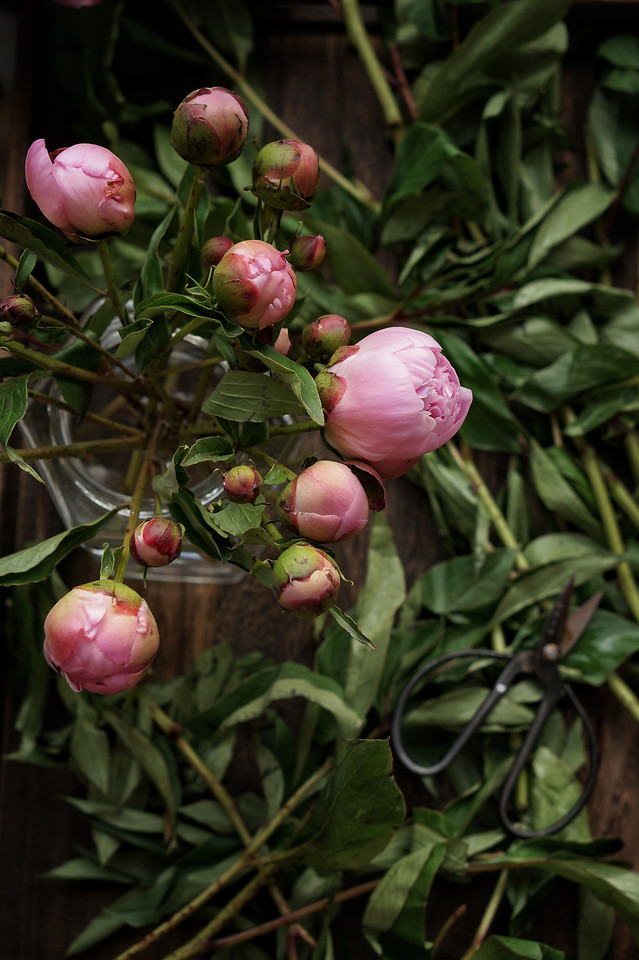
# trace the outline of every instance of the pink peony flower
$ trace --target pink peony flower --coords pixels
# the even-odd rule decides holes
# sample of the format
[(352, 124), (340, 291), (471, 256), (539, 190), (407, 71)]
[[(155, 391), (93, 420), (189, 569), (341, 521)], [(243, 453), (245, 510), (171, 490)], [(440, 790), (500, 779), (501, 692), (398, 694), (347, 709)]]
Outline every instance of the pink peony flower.
[(132, 556), (140, 565), (153, 568), (166, 565), (174, 561), (179, 556), (181, 551), (184, 528), (172, 520), (158, 516), (150, 518), (141, 522), (137, 525), (131, 538), (130, 547)]
[(296, 282), (295, 273), (283, 254), (270, 244), (259, 240), (246, 240), (233, 245), (223, 257), (215, 269), (213, 276), (213, 289), (220, 307), (234, 322), (247, 329), (263, 329), (284, 318), (295, 304)]
[(25, 165), (26, 183), (33, 199), (47, 219), (67, 234), (74, 236), (97, 237), (110, 232), (121, 232), (129, 227), (134, 217), (135, 188), (132, 177), (124, 164), (108, 149), (99, 145), (82, 143), (50, 153), (46, 149), (45, 141), (41, 139), (33, 143), (27, 153)]
[(347, 465), (340, 462), (324, 460), (318, 461), (302, 471), (299, 476), (285, 486), (279, 495), (277, 503), (278, 514), (285, 523), (303, 537), (324, 543), (330, 543), (350, 539), (358, 534), (368, 522), (369, 504), (365, 490), (357, 477)]
[(340, 588), (340, 573), (325, 553), (310, 544), (295, 544), (282, 552), (273, 566), (273, 588), (277, 601), (284, 610), (299, 618), (313, 618), (324, 612), (332, 606), (336, 599)]
[(248, 112), (241, 98), (231, 91), (223, 87), (218, 86), (199, 89), (189, 94), (178, 107), (173, 117), (171, 140), (173, 147), (182, 158), (193, 164), (204, 166), (218, 166), (228, 164), (237, 158), (245, 146), (249, 124)]
[(472, 391), (461, 386), (455, 370), (441, 352), (441, 347), (434, 338), (423, 332), (405, 328), (386, 328), (368, 335), (355, 346), (342, 348), (327, 369), (315, 379), (326, 411), (325, 439), (345, 457), (361, 460), (372, 465), (384, 479), (398, 477), (406, 472), (425, 454), (441, 446), (456, 433), (464, 421), (472, 400)]
[(146, 602), (133, 590), (121, 583), (109, 580), (100, 580), (74, 588), (55, 604), (45, 619), (44, 655), (48, 662), (67, 682), (76, 693), (83, 689), (100, 694), (111, 694), (121, 692), (135, 685), (147, 672), (158, 650), (159, 636), (157, 625)]

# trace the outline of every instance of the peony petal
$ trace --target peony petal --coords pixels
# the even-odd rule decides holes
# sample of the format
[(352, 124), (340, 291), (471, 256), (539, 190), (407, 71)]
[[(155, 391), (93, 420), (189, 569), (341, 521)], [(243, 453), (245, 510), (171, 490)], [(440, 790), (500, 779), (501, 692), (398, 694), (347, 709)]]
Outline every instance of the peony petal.
[(32, 198), (46, 218), (60, 229), (67, 232), (73, 229), (65, 210), (64, 197), (54, 173), (54, 165), (46, 148), (45, 139), (38, 139), (30, 147), (25, 158), (25, 179)]

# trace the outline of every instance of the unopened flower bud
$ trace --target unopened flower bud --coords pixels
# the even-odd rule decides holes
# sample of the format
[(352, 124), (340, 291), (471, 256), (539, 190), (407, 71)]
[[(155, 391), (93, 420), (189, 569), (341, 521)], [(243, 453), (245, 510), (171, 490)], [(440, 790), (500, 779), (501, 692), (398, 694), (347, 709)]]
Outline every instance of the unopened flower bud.
[(324, 261), (326, 254), (326, 244), (324, 238), (320, 235), (314, 236), (305, 235), (295, 238), (292, 244), (289, 255), (289, 260), (295, 269), (301, 271), (308, 271), (319, 267)]
[(351, 327), (345, 318), (335, 314), (323, 315), (303, 328), (301, 337), (302, 345), (307, 353), (311, 358), (320, 362), (327, 362), (339, 348), (349, 344), (351, 333)]
[(299, 618), (313, 618), (326, 611), (336, 600), (340, 586), (340, 575), (338, 570), (325, 553), (310, 544), (295, 544), (282, 552), (273, 566), (273, 588), (277, 601), (284, 610)]
[(201, 166), (218, 166), (228, 164), (237, 158), (244, 148), (248, 132), (248, 113), (242, 100), (233, 92), (223, 87), (210, 87), (199, 89), (189, 94), (178, 107), (174, 114), (171, 137), (172, 146), (182, 158), (193, 164)]
[(260, 492), (263, 478), (253, 466), (245, 464), (240, 464), (230, 469), (224, 476), (223, 485), (225, 494), (233, 503), (253, 503)]
[(55, 604), (45, 619), (44, 655), (48, 662), (67, 682), (76, 693), (83, 689), (100, 694), (119, 693), (135, 685), (147, 672), (158, 650), (159, 634), (156, 622), (146, 602), (130, 587), (112, 580), (100, 580), (74, 588)]
[(317, 189), (319, 178), (319, 162), (316, 152), (308, 145), (298, 140), (279, 140), (268, 144), (259, 151), (254, 161), (252, 174), (253, 178), (253, 193), (265, 203), (280, 210), (302, 210), (308, 207)]
[(180, 555), (184, 531), (180, 524), (163, 517), (153, 517), (139, 523), (136, 527), (130, 541), (131, 554), (138, 563), (146, 567), (160, 567), (171, 563)]
[(68, 235), (95, 238), (111, 232), (119, 233), (127, 229), (134, 219), (135, 187), (130, 173), (122, 161), (108, 149), (99, 145), (82, 143), (48, 153), (44, 139), (38, 139), (28, 150), (25, 162), (25, 175), (28, 188), (33, 199), (47, 219)]
[(218, 265), (225, 253), (233, 246), (233, 242), (230, 238), (222, 236), (217, 236), (211, 238), (204, 243), (201, 250), (201, 260), (203, 268), (207, 270)]
[(350, 539), (358, 534), (368, 522), (369, 504), (365, 490), (357, 477), (345, 463), (321, 459), (308, 467), (297, 477), (283, 488), (278, 497), (277, 508), (280, 518), (292, 529), (304, 537), (324, 543), (331, 543)]
[(22, 294), (14, 294), (0, 301), (0, 320), (7, 322), (14, 328), (21, 330), (27, 330), (32, 327), (38, 315), (35, 303), (29, 297)]
[(296, 288), (295, 273), (283, 254), (270, 244), (259, 240), (246, 240), (233, 245), (223, 257), (213, 273), (213, 291), (220, 307), (234, 322), (247, 329), (263, 329), (284, 318), (291, 310), (295, 302)]

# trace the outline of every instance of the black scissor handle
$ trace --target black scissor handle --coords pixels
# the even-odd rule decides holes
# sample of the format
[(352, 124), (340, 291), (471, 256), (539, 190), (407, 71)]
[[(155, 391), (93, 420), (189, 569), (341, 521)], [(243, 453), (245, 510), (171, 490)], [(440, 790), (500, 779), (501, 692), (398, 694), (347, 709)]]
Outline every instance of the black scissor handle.
[[(598, 751), (593, 727), (581, 703), (570, 686), (562, 682), (548, 690), (516, 756), (514, 763), (506, 779), (499, 801), (499, 810), (501, 821), (510, 833), (525, 840), (552, 835), (562, 829), (575, 818), (585, 805), (593, 790), (598, 770)], [(427, 662), (414, 675), (401, 692), (392, 718), (391, 735), (393, 750), (405, 766), (414, 773), (421, 776), (435, 775), (443, 771), (457, 756), (509, 687), (515, 677), (524, 671), (521, 660), (508, 654), (484, 649), (476, 649), (446, 654)], [(518, 779), (531, 755), (545, 724), (559, 699), (565, 693), (571, 702), (584, 727), (588, 743), (589, 771), (581, 796), (569, 811), (553, 824), (537, 830), (529, 830), (512, 822), (508, 813), (508, 805)], [(417, 685), (440, 666), (457, 659), (470, 657), (477, 659), (500, 659), (510, 661), (502, 671), (487, 697), (451, 746), (437, 763), (427, 766), (416, 763), (408, 754), (403, 743), (401, 727), (408, 699)]]
[(588, 715), (569, 684), (563, 684), (563, 691), (571, 702), (583, 725), (588, 743), (589, 766), (587, 778), (580, 797), (567, 813), (553, 823), (543, 828), (529, 830), (513, 823), (508, 813), (508, 805), (518, 779), (532, 753), (535, 744), (539, 737), (546, 722), (556, 703), (555, 699), (546, 699), (542, 701), (541, 706), (518, 752), (513, 765), (506, 779), (499, 801), (499, 811), (502, 822), (509, 832), (518, 837), (525, 839), (533, 839), (551, 835), (558, 832), (574, 820), (587, 803), (595, 784), (598, 771), (598, 751), (594, 731)]
[[(521, 671), (521, 667), (515, 662), (510, 654), (482, 649), (476, 649), (445, 654), (429, 661), (418, 670), (401, 692), (394, 711), (391, 728), (391, 735), (393, 748), (405, 766), (414, 773), (421, 776), (434, 775), (443, 771), (461, 751), (483, 721), (506, 691), (513, 677)], [(470, 657), (477, 659), (485, 658), (506, 660), (510, 661), (499, 677), (488, 696), (446, 753), (437, 763), (427, 766), (417, 764), (407, 753), (403, 743), (401, 727), (408, 699), (418, 683), (442, 665), (453, 660)]]

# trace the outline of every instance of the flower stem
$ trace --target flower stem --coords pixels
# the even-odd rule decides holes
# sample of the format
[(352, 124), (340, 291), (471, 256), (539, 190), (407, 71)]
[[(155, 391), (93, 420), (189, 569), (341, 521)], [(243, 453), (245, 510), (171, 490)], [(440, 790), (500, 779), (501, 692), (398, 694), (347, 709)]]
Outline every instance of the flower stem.
[(298, 475), (271, 456), (265, 453), (262, 449), (255, 447), (247, 447), (244, 452), (258, 460), (261, 460), (271, 467), (278, 467), (287, 476), (288, 480), (295, 480)]
[[(141, 435), (140, 430), (128, 424), (119, 422), (104, 416), (88, 411), (84, 413), (84, 421), (90, 422), (109, 430), (131, 436), (134, 436), (139, 439)], [(33, 389), (29, 388), (29, 396), (34, 400), (56, 408), (77, 416), (77, 413), (71, 406), (60, 399)]]
[(371, 84), (383, 111), (387, 129), (397, 142), (402, 133), (403, 120), (395, 97), (382, 68), (363, 21), (359, 4), (359, 0), (341, 0), (341, 5), (344, 16), (344, 20), (349, 38), (356, 48), (361, 59)]
[[(196, 897), (173, 915), (153, 930), (130, 948), (118, 956), (115, 960), (130, 960), (142, 952), (171, 930), (191, 916), (229, 883), (252, 862), (260, 849), (281, 825), (295, 808), (317, 785), (332, 768), (334, 761), (330, 758), (310, 777), (306, 780), (280, 809), (271, 822), (256, 833), (240, 858), (228, 867), (226, 871)], [(286, 851), (261, 860), (263, 866), (274, 859), (284, 859), (295, 854), (292, 850), (289, 855)]]
[[(93, 456), (108, 453), (115, 453), (138, 448), (146, 436), (143, 431), (138, 431), (135, 435), (72, 443), (63, 446), (57, 445), (46, 446), (20, 450), (20, 457), (25, 460), (48, 460), (65, 458)], [(0, 453), (0, 463), (7, 463), (11, 461), (5, 453)]]
[(450, 440), (446, 447), (455, 462), (463, 471), (487, 513), (497, 533), (505, 547), (518, 550), (515, 556), (515, 564), (520, 571), (529, 570), (529, 564), (522, 552), (516, 539), (507, 521), (485, 483), (480, 473), (473, 462), (469, 450), (463, 456)]
[(125, 309), (121, 301), (119, 288), (115, 278), (107, 241), (103, 240), (98, 243), (98, 248), (101, 259), (107, 287), (107, 294), (123, 326), (127, 326), (128, 318)]
[(124, 372), (129, 378), (135, 378), (135, 374), (121, 361), (105, 348), (96, 340), (91, 338), (81, 330), (66, 321), (58, 320), (49, 316), (42, 318), (47, 325), (69, 330), (75, 337), (97, 351), (108, 362), (110, 366), (116, 366)]
[(639, 700), (632, 690), (618, 674), (614, 673), (609, 675), (607, 682), (611, 690), (635, 720), (639, 723)]
[[(625, 548), (615, 513), (595, 451), (588, 443), (575, 438), (575, 442), (580, 452), (584, 468), (588, 476), (597, 504), (599, 514), (610, 550), (621, 556), (625, 552)], [(635, 619), (639, 623), (639, 590), (628, 561), (620, 559), (616, 569), (620, 589)]]
[(636, 500), (617, 476), (611, 470), (605, 470), (604, 475), (607, 484), (613, 497), (629, 519), (639, 531), (639, 506)]
[[(232, 81), (240, 92), (284, 138), (298, 140), (302, 139), (270, 108), (244, 76), (229, 63), (208, 40), (190, 19), (183, 6), (176, 0), (167, 0), (192, 35), (211, 58)], [(320, 156), (319, 160), (321, 170), (343, 189), (360, 202), (375, 209), (380, 207), (369, 189), (364, 184), (351, 182), (326, 160)]]
[[(55, 309), (59, 315), (66, 318), (70, 326), (77, 328), (78, 322), (72, 311), (63, 304), (38, 280), (30, 274), (28, 280), (29, 284), (38, 295)], [(0, 258), (14, 269), (18, 269), (19, 261), (7, 251), (4, 247), (0, 246)]]
[(212, 938), (269, 880), (277, 868), (275, 864), (269, 864), (261, 869), (252, 880), (239, 891), (195, 937), (164, 958), (164, 960), (184, 960), (201, 953), (208, 952)]
[(636, 431), (632, 431), (626, 435), (625, 442), (626, 450), (635, 482), (639, 484), (639, 438)]
[(154, 720), (200, 777), (218, 801), (226, 813), (243, 843), (247, 846), (251, 843), (251, 835), (238, 811), (233, 798), (226, 789), (211, 773), (197, 753), (184, 736), (181, 727), (174, 722), (153, 700), (147, 698)]
[(471, 960), (479, 950), (487, 935), (501, 902), (504, 893), (507, 876), (507, 871), (503, 870), (500, 874), (492, 894), (476, 932), (475, 936), (469, 948), (462, 956), (461, 960)]
[(193, 174), (193, 179), (176, 239), (175, 245), (171, 254), (167, 285), (167, 291), (175, 290), (178, 278), (184, 265), (193, 235), (195, 213), (204, 189), (208, 172), (208, 168), (195, 164)]
[[(149, 467), (154, 454), (163, 424), (158, 422), (148, 445), (132, 496), (126, 530), (124, 535), (122, 547), (119, 553), (112, 579), (118, 582), (123, 582), (130, 554), (130, 541), (138, 521), (139, 512), (149, 478)], [(149, 421), (153, 412), (149, 410)]]
[(248, 941), (279, 929), (283, 926), (292, 924), (305, 917), (318, 912), (330, 905), (344, 902), (373, 891), (379, 883), (379, 879), (375, 879), (339, 892), (333, 897), (324, 897), (320, 899), (272, 920), (259, 925), (219, 939), (211, 941), (207, 944), (209, 950), (216, 951)]
[(137, 395), (144, 395), (147, 391), (139, 379), (130, 382), (113, 377), (105, 378), (104, 374), (100, 374), (66, 363), (27, 347), (15, 340), (9, 340), (2, 345), (13, 354), (31, 362), (36, 366), (55, 375), (60, 375), (105, 387), (106, 382), (110, 388), (123, 393)]

